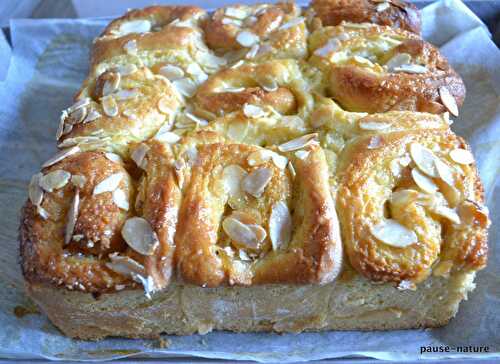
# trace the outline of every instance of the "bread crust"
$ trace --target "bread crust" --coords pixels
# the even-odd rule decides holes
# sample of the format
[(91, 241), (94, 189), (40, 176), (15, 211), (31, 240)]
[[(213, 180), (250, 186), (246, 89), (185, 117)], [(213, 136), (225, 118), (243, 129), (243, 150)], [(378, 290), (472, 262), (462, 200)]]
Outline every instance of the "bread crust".
[[(313, 0), (310, 5), (314, 11), (316, 16), (320, 19), (323, 26), (332, 26), (339, 25), (342, 21), (357, 23), (372, 23), (406, 30), (418, 34), (421, 32), (421, 17), (415, 5), (407, 2), (397, 0), (393, 0), (386, 2), (382, 1), (366, 0), (361, 1), (355, 0)], [(380, 5), (385, 3), (389, 5)]]

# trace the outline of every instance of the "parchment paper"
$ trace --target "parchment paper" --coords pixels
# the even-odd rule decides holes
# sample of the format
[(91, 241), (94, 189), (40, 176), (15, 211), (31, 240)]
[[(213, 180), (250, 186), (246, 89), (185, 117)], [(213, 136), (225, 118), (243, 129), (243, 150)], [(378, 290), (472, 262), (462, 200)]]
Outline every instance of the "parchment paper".
[[(461, 306), (459, 314), (448, 326), (438, 329), (383, 332), (343, 332), (309, 333), (296, 335), (212, 333), (205, 336), (168, 337), (170, 346), (161, 350), (157, 341), (109, 339), (97, 343), (71, 340), (61, 335), (24, 295), (22, 278), (18, 264), (17, 229), (20, 209), (26, 198), (29, 178), (55, 150), (54, 137), (60, 110), (71, 104), (72, 97), (87, 73), (89, 45), (105, 24), (103, 20), (17, 20), (10, 23), (14, 50), (6, 81), (0, 83), (0, 248), (0, 356), (12, 358), (36, 358), (98, 360), (123, 357), (138, 354), (158, 357), (188, 355), (212, 358), (257, 360), (263, 362), (282, 360), (287, 362), (347, 356), (366, 356), (383, 359), (399, 360), (420, 358), (420, 347), (446, 345), (453, 347), (473, 345), (488, 346), (490, 352), (479, 357), (500, 357), (500, 254), (497, 246), (499, 241), (500, 187), (499, 179), (500, 161), (500, 51), (490, 40), (486, 27), (459, 1), (442, 1), (429, 6), (423, 12), (425, 37), (438, 45), (464, 79), (467, 87), (467, 100), (452, 128), (470, 142), (477, 158), (493, 223), (490, 233), (489, 267), (478, 274), (477, 288)], [(427, 354), (423, 358), (461, 357), (471, 355), (452, 353)]]

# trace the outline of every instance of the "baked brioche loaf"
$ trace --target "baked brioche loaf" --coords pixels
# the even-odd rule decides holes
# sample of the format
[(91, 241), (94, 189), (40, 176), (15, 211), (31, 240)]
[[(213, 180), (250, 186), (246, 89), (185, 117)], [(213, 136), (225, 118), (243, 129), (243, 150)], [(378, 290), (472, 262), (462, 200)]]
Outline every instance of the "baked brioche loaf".
[(81, 339), (100, 339), (107, 336), (156, 337), (162, 333), (185, 334), (215, 330), (299, 332), (306, 330), (398, 329), (445, 325), (456, 313), (459, 304), (474, 287), (474, 274), (486, 266), (488, 214), (474, 160), (467, 143), (451, 131), (449, 113), (457, 116), (466, 92), (462, 81), (438, 50), (419, 37), (419, 16), (414, 6), (397, 1), (317, 1), (306, 11), (291, 3), (230, 6), (210, 14), (196, 7), (157, 6), (132, 11), (112, 22), (94, 42), (90, 71), (73, 104), (62, 113), (57, 134), (59, 152), (32, 178), (20, 228), (21, 260), (28, 293), (64, 334)]

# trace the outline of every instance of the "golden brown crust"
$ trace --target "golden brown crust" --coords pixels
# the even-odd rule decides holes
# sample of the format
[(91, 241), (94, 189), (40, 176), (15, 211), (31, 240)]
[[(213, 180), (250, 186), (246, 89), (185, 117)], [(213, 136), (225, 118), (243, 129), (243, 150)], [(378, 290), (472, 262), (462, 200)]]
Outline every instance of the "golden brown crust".
[[(445, 323), (472, 284), (466, 279), (455, 279), (482, 269), (486, 265), (488, 216), (483, 204), (482, 187), (466, 143), (450, 131), (447, 109), (461, 106), (466, 91), (461, 80), (438, 50), (419, 38), (419, 21), (414, 7), (395, 1), (386, 3), (363, 1), (313, 1), (313, 10), (304, 12), (293, 3), (225, 7), (210, 15), (195, 7), (157, 6), (130, 12), (110, 24), (94, 44), (90, 71), (72, 106), (63, 111), (57, 138), (63, 154), (49, 162), (30, 184), (30, 199), (23, 208), (20, 232), (22, 267), (30, 294), (44, 307), (51, 319), (71, 337), (98, 338), (114, 334), (132, 337), (158, 335), (166, 326), (150, 319), (163, 307), (155, 298), (168, 302), (162, 315), (180, 323), (166, 329), (181, 334), (211, 329), (297, 331), (312, 329), (369, 329), (400, 328)], [(298, 317), (240, 324), (232, 316), (222, 323), (206, 315), (205, 303), (225, 296), (261, 294), (268, 288), (278, 298), (281, 292), (296, 296), (310, 291), (312, 308), (289, 307)], [(395, 294), (394, 282), (407, 289), (424, 280), (441, 289), (453, 290), (452, 298), (427, 320), (406, 308), (401, 319), (392, 317), (407, 296)], [(395, 298), (394, 302), (372, 311), (346, 310), (335, 298), (329, 303), (341, 306), (327, 309), (329, 295), (354, 294), (360, 290)], [(432, 150), (444, 165), (444, 175), (429, 175), (429, 166), (421, 166), (406, 155), (414, 142)], [(103, 294), (112, 307), (125, 307), (119, 316), (113, 308), (102, 313), (86, 308), (88, 296), (70, 290)], [(53, 292), (79, 314), (57, 313), (47, 292)], [(378, 224), (392, 219), (403, 240), (394, 242)], [(128, 299), (138, 304), (149, 318), (138, 318), (129, 325)], [(438, 302), (426, 287), (419, 285), (414, 297)], [(336, 278), (342, 268), (355, 278), (355, 285)], [(74, 323), (107, 320), (102, 329)], [(287, 300), (269, 300), (276, 310), (287, 307)], [(181, 302), (201, 302), (195, 312)], [(265, 311), (267, 304), (245, 299)], [(349, 261), (341, 259), (344, 246)], [(391, 282), (381, 287), (372, 281)], [(137, 291), (142, 285), (147, 298)], [(455, 159), (449, 153), (458, 148)]]
[(333, 98), (339, 102), (342, 107), (348, 110), (373, 113), (394, 110), (404, 110), (437, 113), (444, 113), (447, 109), (441, 98), (439, 88), (446, 87), (458, 106), (462, 105), (465, 95), (465, 87), (461, 79), (436, 48), (414, 34), (400, 30), (387, 27), (366, 24), (361, 28), (347, 24), (321, 29), (312, 34), (309, 41), (312, 54), (310, 61), (322, 68), (329, 79), (328, 91)]
[(410, 3), (398, 0), (383, 1), (369, 0), (312, 0), (311, 6), (315, 14), (321, 21), (323, 26), (333, 26), (338, 25), (343, 21), (357, 23), (371, 23), (388, 26), (405, 30), (418, 34), (420, 34), (421, 23), (420, 14), (416, 6)]
[[(339, 169), (340, 181), (337, 206), (342, 212), (340, 216), (345, 247), (351, 263), (360, 273), (375, 281), (395, 282), (410, 281), (418, 283), (427, 278), (433, 265), (438, 262), (452, 261), (448, 271), (459, 269), (474, 269), (485, 265), (486, 261), (488, 220), (482, 208), (484, 202), (475, 165), (457, 164), (450, 155), (453, 150), (467, 148), (462, 139), (449, 131), (431, 130), (408, 133), (397, 132), (363, 138), (348, 145), (342, 155)], [(412, 151), (414, 145), (423, 146), (434, 152), (434, 156), (445, 165), (451, 176), (451, 182), (446, 182), (437, 174), (431, 181), (437, 190), (430, 194), (413, 175), (415, 169), (421, 171)], [(416, 234), (417, 239), (411, 244), (402, 247), (394, 246), (380, 240), (374, 231), (374, 227), (389, 220), (397, 222)], [(456, 221), (442, 213), (441, 206), (457, 210)], [(408, 161), (395, 170), (393, 162)]]

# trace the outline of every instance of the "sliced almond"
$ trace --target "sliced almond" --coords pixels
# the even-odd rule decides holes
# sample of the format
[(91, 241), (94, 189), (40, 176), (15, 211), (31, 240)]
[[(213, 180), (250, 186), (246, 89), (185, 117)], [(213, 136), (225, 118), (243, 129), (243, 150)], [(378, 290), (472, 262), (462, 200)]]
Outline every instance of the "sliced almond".
[(36, 206), (40, 206), (42, 202), (43, 198), (43, 191), (39, 184), (40, 180), (43, 176), (44, 175), (40, 172), (39, 172), (32, 176), (29, 186), (28, 190), (29, 194), (29, 198), (32, 204)]
[(103, 116), (96, 110), (94, 109), (90, 109), (83, 121), (83, 123), (87, 123), (98, 119)]
[(460, 164), (467, 165), (474, 163), (474, 157), (471, 152), (465, 149), (458, 148), (453, 150), (449, 153), (450, 156), (453, 161)]
[(123, 173), (119, 172), (111, 175), (106, 178), (96, 185), (93, 191), (93, 195), (95, 196), (101, 194), (101, 193), (110, 192), (114, 191), (119, 185), (123, 178)]
[(37, 214), (43, 218), (45, 220), (47, 220), (49, 218), (49, 214), (48, 213), (43, 207), (39, 206), (37, 206)]
[(406, 247), (415, 243), (418, 241), (417, 234), (416, 236), (415, 232), (407, 228), (396, 221), (391, 219), (387, 219), (372, 227), (371, 231), (374, 237), (386, 244), (395, 247)]
[(146, 271), (144, 266), (127, 256), (121, 256), (116, 253), (114, 253), (109, 256), (111, 261), (106, 263), (107, 267), (117, 273), (121, 274), (125, 276), (129, 276), (133, 273), (145, 275)]
[(441, 101), (445, 107), (452, 115), (457, 116), (459, 115), (458, 106), (456, 101), (454, 97), (450, 92), (447, 87), (443, 86), (442, 86), (438, 89)]
[(119, 73), (110, 73), (110, 79), (106, 80), (103, 86), (102, 91), (102, 96), (107, 96), (115, 92), (119, 87), (120, 81), (121, 81), (121, 77)]
[(184, 77), (184, 71), (182, 68), (172, 65), (166, 65), (162, 67), (161, 67), (159, 71), (159, 73), (167, 78), (171, 81), (178, 80)]
[(71, 182), (72, 184), (80, 189), (82, 189), (85, 185), (86, 181), (86, 177), (82, 175), (72, 175), (71, 178)]
[(390, 8), (390, 4), (387, 2), (384, 2), (377, 4), (376, 8), (375, 8), (377, 12), (383, 12), (388, 9)]
[(259, 225), (255, 224), (249, 224), (248, 226), (254, 233), (259, 243), (263, 241), (264, 241), (267, 236), (267, 233), (265, 229)]
[(142, 143), (136, 148), (135, 148), (131, 154), (131, 158), (136, 164), (139, 168), (144, 169), (145, 169), (147, 165), (147, 161), (145, 158), (150, 148), (147, 144)]
[(109, 95), (102, 98), (101, 101), (102, 107), (105, 114), (110, 117), (114, 117), (118, 115), (118, 106), (113, 96)]
[(78, 124), (82, 122), (83, 122), (87, 115), (88, 111), (86, 107), (81, 107), (70, 113), (66, 119), (66, 123), (74, 125)]
[(130, 20), (132, 21), (128, 21), (121, 24), (118, 31), (118, 36), (122, 37), (128, 34), (135, 33), (145, 33), (150, 31), (152, 27), (152, 25), (150, 21), (146, 20)]
[(425, 192), (430, 193), (435, 193), (438, 189), (437, 185), (433, 182), (433, 180), (428, 177), (420, 172), (418, 169), (415, 168), (411, 170), (412, 177), (417, 186)]
[(438, 175), (442, 180), (450, 186), (454, 186), (454, 180), (453, 173), (451, 169), (448, 165), (438, 158), (435, 159), (435, 164)]
[(52, 192), (53, 190), (61, 188), (65, 186), (69, 181), (72, 175), (68, 172), (63, 170), (55, 170), (41, 177), (39, 183), (41, 188), (48, 192)]
[(273, 152), (269, 150), (265, 149), (260, 149), (254, 152), (253, 152), (248, 156), (247, 161), (250, 166), (254, 166), (262, 164), (268, 161), (272, 158), (273, 154)]
[(154, 138), (154, 139), (164, 143), (173, 144), (177, 143), (181, 138), (178, 134), (169, 131), (165, 131), (161, 133), (157, 133)]
[(367, 149), (375, 149), (380, 147), (382, 142), (382, 138), (378, 135), (377, 136), (371, 137), (368, 146), (367, 144)]
[(263, 192), (268, 184), (271, 180), (273, 175), (273, 171), (269, 168), (265, 167), (261, 167), (248, 174), (242, 181), (242, 189), (246, 192), (255, 197), (260, 197)]
[(253, 44), (248, 52), (246, 53), (245, 58), (248, 59), (252, 59), (256, 57), (260, 49), (260, 45), (256, 43), (257, 44)]
[(434, 213), (447, 219), (456, 224), (460, 224), (461, 221), (459, 216), (457, 212), (454, 210), (448, 207), (440, 205), (439, 205), (437, 206), (436, 206), (432, 209)]
[(292, 178), (295, 178), (296, 176), (296, 172), (294, 167), (292, 163), (290, 162), (288, 162), (287, 166), (289, 171)]
[(279, 30), (285, 30), (299, 25), (305, 22), (305, 18), (301, 17), (298, 17), (280, 26)]
[(250, 118), (259, 118), (264, 116), (267, 114), (261, 107), (254, 105), (245, 103), (243, 107), (243, 111), (244, 115)]
[(208, 121), (200, 118), (186, 111), (185, 116), (196, 124), (200, 126), (206, 126), (208, 125)]
[(131, 63), (127, 63), (127, 64), (117, 66), (114, 68), (116, 72), (122, 76), (128, 76), (136, 72), (138, 69), (136, 65)]
[(132, 99), (137, 97), (141, 95), (140, 91), (139, 90), (134, 88), (135, 89), (123, 89), (118, 91), (113, 94), (116, 100), (120, 101)]
[(402, 65), (394, 68), (393, 71), (397, 73), (400, 72), (408, 73), (413, 74), (423, 74), (429, 72), (429, 70), (424, 66), (416, 64), (404, 64)]
[(124, 45), (123, 48), (127, 54), (134, 56), (136, 56), (138, 52), (137, 42), (135, 39), (127, 41)]
[(79, 190), (77, 189), (68, 211), (67, 216), (67, 220), (65, 229), (65, 233), (64, 244), (66, 245), (70, 243), (71, 241), (75, 226), (77, 221), (79, 208), (80, 199)]
[(72, 155), (79, 152), (80, 150), (79, 146), (75, 146), (67, 149), (64, 149), (59, 152), (43, 164), (42, 163), (42, 167), (48, 167), (55, 164), (71, 155)]
[(143, 255), (153, 255), (159, 244), (159, 241), (156, 232), (152, 228), (148, 221), (140, 217), (133, 217), (126, 220), (121, 231), (122, 236), (128, 245), (130, 247), (134, 250)]
[(313, 143), (317, 140), (318, 134), (316, 133), (311, 133), (313, 134), (308, 134), (292, 140), (278, 146), (278, 149), (282, 152), (294, 151), (300, 149), (301, 149)]
[(339, 40), (335, 38), (333, 38), (328, 41), (325, 45), (320, 48), (316, 49), (314, 52), (314, 54), (324, 58), (329, 56), (332, 52), (334, 52), (339, 49), (339, 48), (341, 44)]
[(399, 53), (397, 54), (387, 61), (386, 65), (388, 69), (388, 70), (392, 72), (395, 68), (399, 67), (405, 64), (409, 64), (411, 61), (411, 55), (407, 53)]
[(117, 154), (109, 152), (108, 152), (104, 154), (107, 159), (115, 163), (121, 164), (122, 162), (123, 164), (122, 158)]
[(368, 130), (381, 130), (386, 129), (392, 125), (389, 123), (377, 122), (375, 121), (363, 120), (359, 122), (359, 126), (361, 129)]
[(87, 97), (86, 97), (77, 101), (66, 110), (68, 114), (70, 114), (80, 108), (85, 107), (89, 105), (91, 101), (91, 99)]
[(437, 171), (435, 165), (435, 161), (436, 157), (432, 151), (418, 143), (412, 143), (410, 147), (410, 153), (411, 157), (419, 169), (426, 174), (431, 177), (438, 177)]
[(241, 20), (245, 19), (247, 16), (248, 15), (247, 12), (240, 8), (236, 7), (227, 7), (224, 11), (225, 15), (229, 17)]
[(285, 246), (290, 242), (292, 233), (292, 219), (287, 205), (284, 201), (280, 201), (273, 204), (269, 220), (269, 235), (272, 245), (273, 250), (277, 250)]
[(246, 248), (253, 249), (258, 249), (259, 245), (259, 242), (255, 233), (249, 226), (232, 217), (229, 217), (223, 220), (222, 225), (224, 231), (232, 241), (238, 245), (242, 245)]
[(251, 259), (247, 252), (246, 251), (242, 249), (238, 249), (238, 256), (240, 260), (245, 261), (251, 261)]
[(223, 183), (225, 191), (231, 196), (237, 196), (241, 194), (241, 184), (243, 180), (248, 174), (243, 168), (237, 165), (229, 165), (224, 168), (223, 173)]
[(250, 47), (255, 44), (259, 42), (259, 37), (255, 34), (249, 31), (244, 30), (244, 31), (239, 32), (236, 38), (236, 40), (241, 46), (246, 47)]
[(161, 97), (158, 101), (158, 105), (157, 105), (160, 112), (164, 114), (169, 114), (173, 112), (171, 105), (172, 104), (171, 99), (165, 96), (163, 97)]
[(295, 152), (295, 156), (300, 159), (303, 160), (307, 159), (310, 153), (310, 151), (298, 150), (300, 151)]
[(126, 194), (122, 189), (118, 188), (113, 191), (112, 196), (113, 201), (119, 208), (124, 210), (127, 211), (129, 210), (129, 204), (128, 199)]

